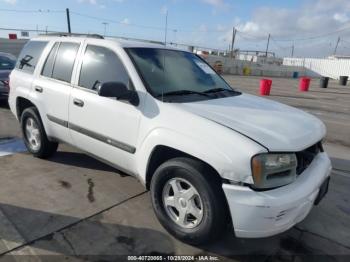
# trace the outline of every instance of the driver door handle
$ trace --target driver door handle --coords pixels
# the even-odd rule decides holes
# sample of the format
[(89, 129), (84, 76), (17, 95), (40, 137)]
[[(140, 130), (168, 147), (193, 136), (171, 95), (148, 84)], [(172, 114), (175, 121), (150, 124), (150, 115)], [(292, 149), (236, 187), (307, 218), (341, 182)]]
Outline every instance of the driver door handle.
[(82, 100), (75, 98), (73, 100), (74, 105), (81, 107), (85, 106), (84, 105), (84, 102)]
[(34, 88), (36, 92), (42, 93), (43, 92), (43, 88), (39, 86), (35, 86), (35, 88)]

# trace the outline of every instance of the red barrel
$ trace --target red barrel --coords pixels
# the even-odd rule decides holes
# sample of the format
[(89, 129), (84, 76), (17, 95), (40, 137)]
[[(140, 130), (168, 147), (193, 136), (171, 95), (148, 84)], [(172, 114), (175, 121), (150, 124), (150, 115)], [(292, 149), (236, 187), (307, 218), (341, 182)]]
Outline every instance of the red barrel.
[(265, 96), (269, 96), (271, 91), (272, 84), (272, 80), (268, 79), (261, 79), (260, 82), (260, 95)]
[(309, 89), (311, 79), (306, 77), (304, 77), (300, 79), (300, 81), (299, 90), (303, 92), (307, 92)]

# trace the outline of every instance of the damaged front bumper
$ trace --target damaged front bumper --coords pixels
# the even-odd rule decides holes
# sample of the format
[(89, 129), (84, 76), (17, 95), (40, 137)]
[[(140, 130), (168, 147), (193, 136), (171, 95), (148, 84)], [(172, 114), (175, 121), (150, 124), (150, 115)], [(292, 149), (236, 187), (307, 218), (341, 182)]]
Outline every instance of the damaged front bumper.
[(332, 168), (330, 160), (326, 153), (319, 153), (307, 169), (303, 173), (299, 175), (296, 181), (291, 184), (276, 189), (265, 191), (255, 191), (248, 187), (228, 184), (223, 184), (223, 188), (229, 206), (235, 233), (237, 237), (248, 238), (258, 238), (271, 236), (285, 231), (292, 227), (303, 220), (308, 215), (314, 204), (316, 199), (318, 200), (326, 194), (328, 187), (328, 179)]

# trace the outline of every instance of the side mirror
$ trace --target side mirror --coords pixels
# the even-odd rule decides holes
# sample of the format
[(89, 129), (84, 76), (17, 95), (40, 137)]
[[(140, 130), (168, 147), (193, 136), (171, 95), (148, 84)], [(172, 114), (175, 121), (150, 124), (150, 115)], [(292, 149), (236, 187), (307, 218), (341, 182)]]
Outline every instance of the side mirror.
[(139, 99), (136, 91), (130, 90), (127, 87), (124, 83), (118, 82), (106, 82), (102, 84), (101, 84), (99, 88), (98, 89), (98, 95), (104, 97), (116, 98), (118, 100), (122, 100), (127, 101), (131, 104), (135, 106), (139, 105)]

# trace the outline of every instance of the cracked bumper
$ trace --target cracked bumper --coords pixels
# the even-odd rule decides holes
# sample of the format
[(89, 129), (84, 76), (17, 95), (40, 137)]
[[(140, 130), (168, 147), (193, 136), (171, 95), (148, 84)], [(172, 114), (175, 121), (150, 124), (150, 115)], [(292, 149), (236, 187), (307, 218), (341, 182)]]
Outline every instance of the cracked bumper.
[(236, 236), (244, 238), (255, 238), (271, 236), (285, 231), (301, 221), (308, 215), (313, 206), (321, 185), (329, 176), (332, 169), (330, 159), (326, 153), (320, 153), (315, 158), (309, 167), (299, 176), (295, 182), (289, 185), (272, 190), (259, 192), (246, 187), (224, 184), (223, 187), (229, 207)]

